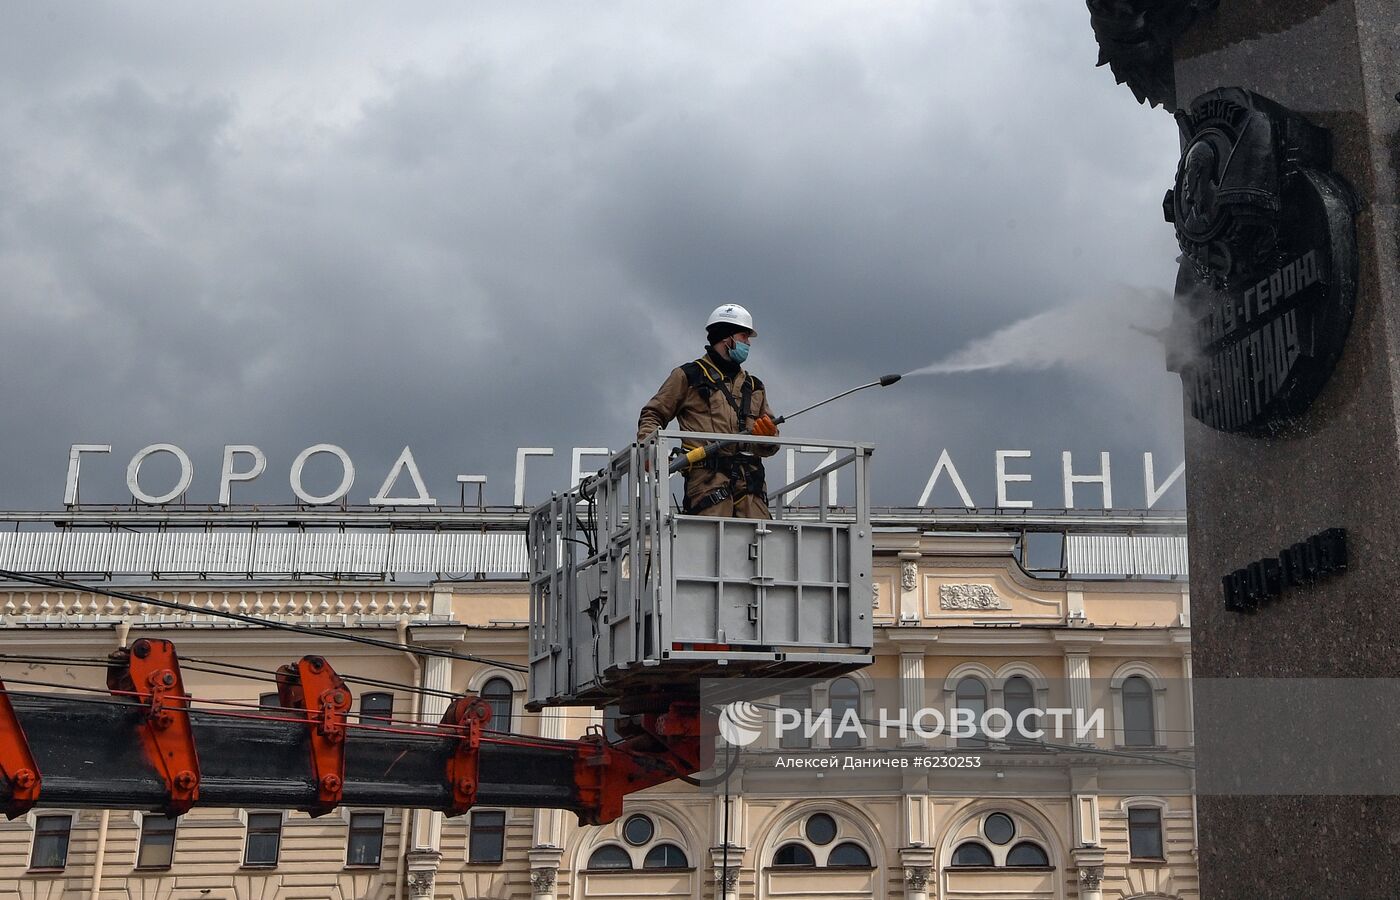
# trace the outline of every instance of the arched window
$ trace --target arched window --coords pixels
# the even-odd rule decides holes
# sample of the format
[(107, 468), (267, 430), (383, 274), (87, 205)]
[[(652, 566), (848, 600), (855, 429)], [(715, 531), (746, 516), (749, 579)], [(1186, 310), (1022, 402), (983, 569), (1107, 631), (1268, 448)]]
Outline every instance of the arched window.
[[(985, 685), (979, 678), (968, 676), (959, 681), (956, 687), (956, 707), (960, 710), (967, 710), (972, 713), (973, 721), (979, 723), (987, 708), (987, 690)], [(985, 745), (985, 740), (980, 737), (958, 739), (958, 745), (965, 747), (979, 747)]]
[(860, 746), (861, 738), (860, 733), (849, 726), (843, 733), (842, 724), (851, 716), (860, 717), (860, 688), (854, 679), (843, 677), (832, 682), (829, 689), (829, 703), (832, 715), (832, 738), (829, 746), (834, 749), (846, 749)]
[(668, 843), (663, 843), (655, 846), (647, 853), (643, 863), (643, 868), (650, 869), (674, 869), (687, 868), (689, 864), (684, 851), (676, 845)]
[(393, 709), (393, 694), (384, 692), (370, 692), (362, 695), (360, 701), (360, 711), (359, 718), (360, 722), (381, 725), (391, 724)]
[[(803, 687), (786, 692), (781, 695), (778, 706), (794, 712), (805, 718), (811, 715), (812, 702), (810, 688)], [(781, 731), (779, 735), (779, 745), (781, 749), (810, 749), (811, 742), (802, 724), (798, 726)]]
[(962, 844), (954, 851), (952, 866), (994, 866), (992, 854), (987, 848), (978, 842), (973, 841)]
[(1047, 853), (1038, 845), (1030, 842), (1022, 842), (1015, 845), (1008, 853), (1006, 861), (1006, 866), (1017, 867), (1047, 867), (1050, 865)]
[(855, 867), (870, 868), (872, 864), (869, 855), (864, 848), (857, 844), (849, 842), (845, 842), (837, 845), (828, 856), (827, 865), (831, 867)]
[(810, 849), (799, 843), (790, 843), (782, 846), (775, 853), (773, 859), (773, 867), (815, 867), (815, 859)]
[(595, 870), (629, 870), (633, 868), (630, 856), (625, 849), (617, 845), (608, 844), (601, 847), (594, 851), (589, 860), (588, 868)]
[(1004, 708), (1011, 720), (1012, 727), (1011, 740), (1029, 740), (1024, 731), (1038, 731), (1037, 716), (1026, 716), (1024, 728), (1020, 727), (1020, 713), (1035, 707), (1034, 690), (1029, 680), (1022, 676), (1014, 676), (1006, 680), (1003, 688)]
[(492, 717), (487, 726), (487, 731), (505, 733), (512, 732), (512, 703), (513, 691), (510, 682), (503, 678), (491, 678), (483, 687), (480, 695), (492, 708)]
[(1121, 692), (1124, 722), (1123, 727), (1124, 745), (1129, 746), (1156, 746), (1154, 703), (1153, 689), (1145, 677), (1135, 675), (1127, 678), (1123, 683)]

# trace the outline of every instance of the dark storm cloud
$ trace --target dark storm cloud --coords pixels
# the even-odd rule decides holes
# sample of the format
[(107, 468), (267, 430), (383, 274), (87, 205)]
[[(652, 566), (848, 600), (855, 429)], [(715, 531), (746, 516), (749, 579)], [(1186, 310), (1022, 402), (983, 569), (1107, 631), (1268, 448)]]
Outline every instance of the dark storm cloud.
[[(92, 10), (22, 8), (0, 42), (0, 293), (4, 434), (0, 441), (0, 507), (53, 507), (60, 499), (69, 443), (111, 442), (114, 455), (85, 461), (84, 498), (122, 501), (124, 464), (141, 445), (172, 440), (195, 458), (194, 501), (213, 500), (222, 444), (255, 443), (270, 455), (269, 473), (241, 497), (285, 500), (291, 456), (319, 440), (345, 445), (360, 470), (352, 500), (367, 500), (404, 444), (411, 444), (435, 495), (455, 498), (454, 474), (488, 473), (488, 499), (508, 503), (516, 446), (556, 446), (554, 463), (531, 463), (531, 495), (564, 478), (570, 446), (623, 446), (643, 402), (673, 365), (699, 351), (702, 319), (721, 300), (749, 303), (761, 323), (752, 366), (769, 384), (781, 412), (882, 372), (912, 369), (1029, 314), (1171, 283), (1174, 248), (1159, 205), (1177, 153), (1171, 118), (1138, 106), (1093, 64), (1094, 44), (1083, 9), (1069, 3), (801, 4), (476, 6), (357, 11), (327, 6)], [(1179, 396), (1159, 361), (1108, 354), (1055, 370), (915, 380), (793, 423), (792, 434), (870, 439), (881, 444), (878, 501), (912, 504), (941, 449), (949, 447), (978, 502), (992, 503), (992, 449), (1033, 449), (1037, 503), (1058, 504), (1058, 452), (1113, 453), (1118, 506), (1141, 503), (1141, 450), (1157, 450), (1159, 475), (1180, 461)]]

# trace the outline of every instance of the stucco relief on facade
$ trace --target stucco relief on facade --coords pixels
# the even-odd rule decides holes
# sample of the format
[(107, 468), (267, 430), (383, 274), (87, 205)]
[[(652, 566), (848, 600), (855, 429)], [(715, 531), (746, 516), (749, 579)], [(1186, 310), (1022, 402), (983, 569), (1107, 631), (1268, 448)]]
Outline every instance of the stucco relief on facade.
[(914, 591), (917, 587), (918, 565), (916, 560), (904, 560), (901, 569), (901, 587), (906, 592)]
[(991, 586), (975, 584), (945, 584), (939, 586), (939, 600), (940, 608), (946, 610), (999, 610), (1010, 609), (1010, 605), (999, 596)]

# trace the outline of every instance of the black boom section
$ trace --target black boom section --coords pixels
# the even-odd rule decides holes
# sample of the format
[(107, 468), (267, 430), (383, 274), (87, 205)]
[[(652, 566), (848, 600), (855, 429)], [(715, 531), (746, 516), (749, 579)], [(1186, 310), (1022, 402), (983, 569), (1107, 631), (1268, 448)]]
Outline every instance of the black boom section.
[[(10, 697), (43, 781), (37, 806), (161, 810), (169, 801), (167, 784), (143, 753), (140, 737), (146, 710), (129, 702), (11, 691)], [(248, 713), (235, 716), (195, 709), (177, 714), (189, 716), (199, 760), (199, 796), (195, 806), (314, 808), (319, 796), (312, 773), (308, 724)], [(352, 727), (346, 730), (343, 805), (451, 810), (454, 796), (446, 777), (447, 763), (458, 745), (457, 737), (429, 729), (397, 725), (381, 730)], [(583, 812), (575, 782), (576, 745), (523, 736), (483, 735), (478, 753), (477, 804), (557, 808)]]

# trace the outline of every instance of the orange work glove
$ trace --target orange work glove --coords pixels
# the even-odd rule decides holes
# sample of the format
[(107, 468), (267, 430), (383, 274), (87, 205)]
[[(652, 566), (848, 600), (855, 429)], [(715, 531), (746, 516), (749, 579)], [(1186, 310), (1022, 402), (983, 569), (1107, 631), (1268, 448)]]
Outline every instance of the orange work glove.
[(764, 415), (755, 419), (749, 433), (760, 436), (770, 437), (778, 435), (778, 430), (776, 425), (770, 416)]

